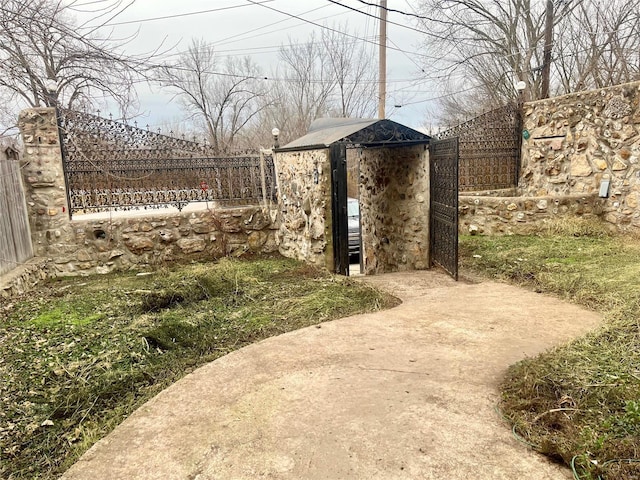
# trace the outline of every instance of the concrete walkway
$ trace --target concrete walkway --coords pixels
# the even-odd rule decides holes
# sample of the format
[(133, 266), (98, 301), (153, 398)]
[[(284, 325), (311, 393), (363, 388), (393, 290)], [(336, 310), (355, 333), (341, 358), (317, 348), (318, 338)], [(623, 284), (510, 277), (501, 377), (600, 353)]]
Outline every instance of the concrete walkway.
[(549, 297), (502, 284), (454, 282), (440, 272), (428, 271), (368, 277), (364, 280), (389, 290), (405, 302), (393, 310), (347, 318), (261, 341), (203, 366), (149, 401), (107, 437), (95, 445), (61, 478), (71, 479), (163, 479), (218, 480), (247, 479), (509, 479), (570, 479), (569, 472), (531, 451), (515, 440), (494, 409), (498, 399), (497, 387), (508, 365), (587, 331), (598, 324), (599, 316)]

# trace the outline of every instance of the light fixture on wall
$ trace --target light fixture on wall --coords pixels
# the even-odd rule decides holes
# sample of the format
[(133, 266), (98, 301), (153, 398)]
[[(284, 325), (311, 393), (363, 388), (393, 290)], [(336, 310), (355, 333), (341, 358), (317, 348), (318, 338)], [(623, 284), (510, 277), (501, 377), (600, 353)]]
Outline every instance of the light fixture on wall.
[(277, 127), (273, 128), (271, 134), (272, 132), (274, 144), (274, 148), (279, 148), (278, 138), (280, 133), (280, 130)]

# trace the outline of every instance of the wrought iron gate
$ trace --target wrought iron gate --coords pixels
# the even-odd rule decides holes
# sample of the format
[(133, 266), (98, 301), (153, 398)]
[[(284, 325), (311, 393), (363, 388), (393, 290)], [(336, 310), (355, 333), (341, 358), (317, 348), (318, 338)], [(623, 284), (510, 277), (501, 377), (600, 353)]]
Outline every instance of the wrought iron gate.
[(454, 279), (458, 280), (458, 138), (454, 137), (443, 140), (434, 140), (430, 145), (430, 255), (432, 264), (438, 264), (448, 272)]

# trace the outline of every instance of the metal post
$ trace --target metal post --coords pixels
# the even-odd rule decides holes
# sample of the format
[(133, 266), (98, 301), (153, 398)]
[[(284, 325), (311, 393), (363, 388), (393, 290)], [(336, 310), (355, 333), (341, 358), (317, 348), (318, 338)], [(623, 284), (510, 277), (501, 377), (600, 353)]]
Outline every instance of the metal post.
[(380, 119), (384, 119), (386, 115), (385, 109), (386, 103), (386, 48), (387, 34), (386, 30), (387, 26), (387, 0), (380, 0), (380, 27), (379, 50), (379, 103), (378, 110)]
[(263, 203), (263, 206), (267, 207), (266, 180), (264, 150), (260, 149), (260, 156), (259, 154), (260, 162), (259, 160), (260, 167), (261, 183)]
[(553, 0), (547, 0), (545, 26), (544, 49), (543, 58), (542, 75), (541, 98), (549, 98), (550, 76), (551, 60), (553, 44), (553, 25), (554, 19)]

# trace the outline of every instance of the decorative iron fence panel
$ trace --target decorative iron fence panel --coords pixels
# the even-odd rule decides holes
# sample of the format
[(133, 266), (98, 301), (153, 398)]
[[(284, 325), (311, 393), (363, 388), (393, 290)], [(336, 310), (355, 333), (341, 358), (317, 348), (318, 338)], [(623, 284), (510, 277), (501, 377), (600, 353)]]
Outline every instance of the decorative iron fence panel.
[(31, 258), (33, 254), (29, 223), (21, 177), (21, 172), (17, 152), (0, 141), (0, 275), (12, 270), (25, 261)]
[(267, 152), (224, 156), (216, 156), (210, 146), (164, 135), (84, 113), (61, 111), (59, 121), (70, 213), (149, 208), (158, 208), (170, 205), (180, 208), (191, 202), (212, 201), (237, 204), (251, 204), (275, 199), (275, 175), (272, 155)]
[(438, 134), (434, 137), (441, 139), (459, 137), (459, 187), (461, 191), (476, 191), (509, 188), (517, 186), (521, 150), (521, 119), (520, 106), (516, 104), (509, 104), (481, 115)]

